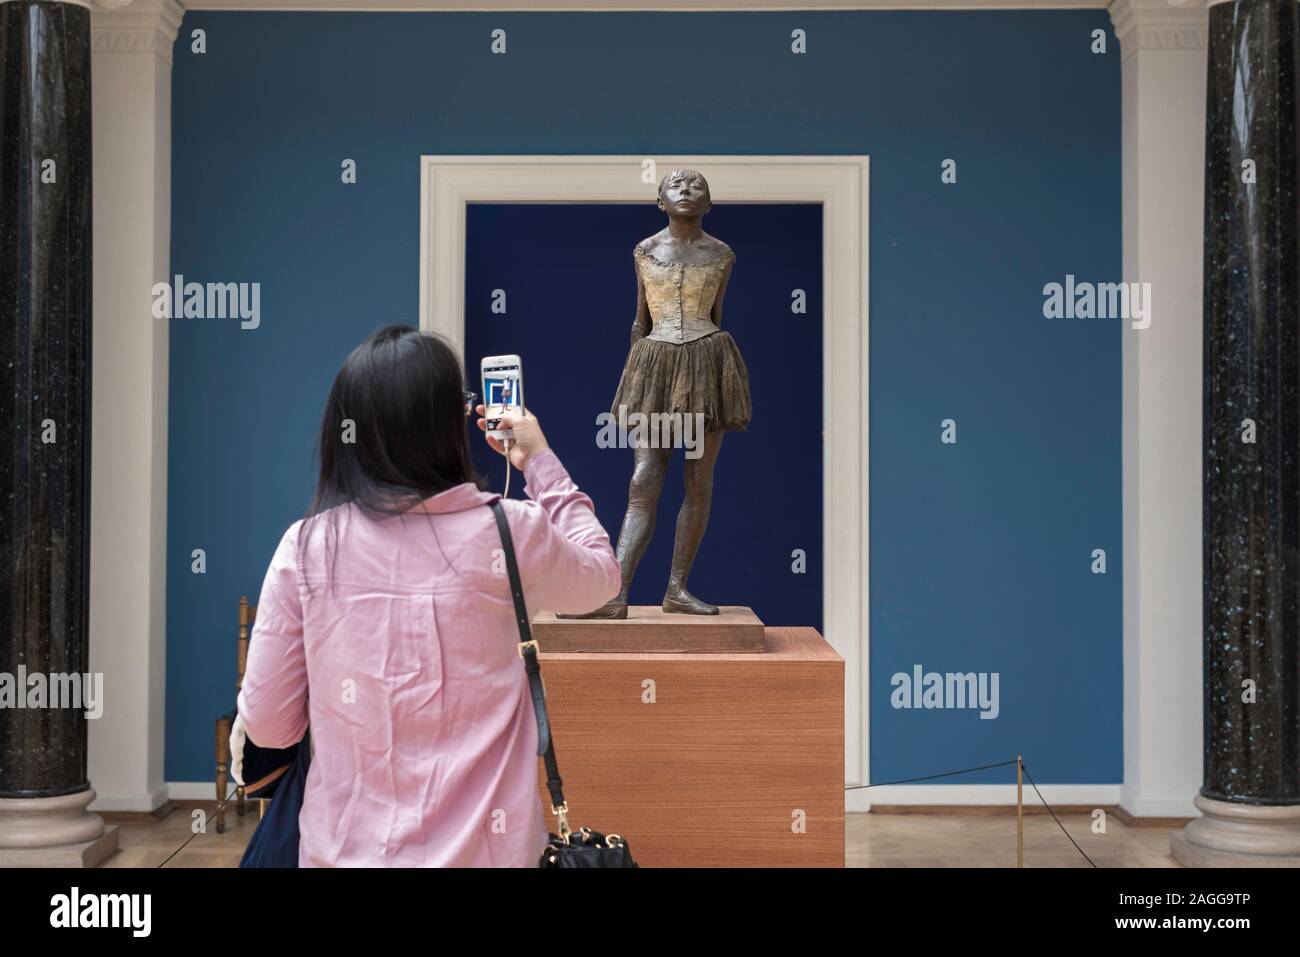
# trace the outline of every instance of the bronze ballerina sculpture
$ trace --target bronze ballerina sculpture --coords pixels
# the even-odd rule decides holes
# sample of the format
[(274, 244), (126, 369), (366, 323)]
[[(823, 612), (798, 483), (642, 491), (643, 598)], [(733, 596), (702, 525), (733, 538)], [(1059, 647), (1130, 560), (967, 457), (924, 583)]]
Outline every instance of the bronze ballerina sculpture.
[[(687, 591), (687, 580), (707, 526), (711, 504), (714, 468), (725, 431), (746, 431), (751, 415), (749, 373), (733, 338), (721, 328), (723, 298), (736, 256), (728, 245), (701, 230), (701, 221), (712, 205), (707, 181), (695, 169), (672, 170), (658, 185), (658, 207), (668, 215), (668, 227), (638, 243), (633, 252), (637, 284), (636, 314), (631, 333), (631, 346), (610, 411), (620, 421), (632, 413), (691, 416), (703, 424), (702, 449), (698, 457), (687, 456), (684, 466), (685, 496), (677, 520), (670, 576), (662, 605), (663, 612), (716, 616), (720, 609)], [(634, 442), (634, 466), (627, 507), (616, 549), (622, 572), (621, 590), (613, 599), (592, 612), (557, 617), (618, 619), (627, 618), (629, 587), (654, 532), (657, 505), (673, 447)]]

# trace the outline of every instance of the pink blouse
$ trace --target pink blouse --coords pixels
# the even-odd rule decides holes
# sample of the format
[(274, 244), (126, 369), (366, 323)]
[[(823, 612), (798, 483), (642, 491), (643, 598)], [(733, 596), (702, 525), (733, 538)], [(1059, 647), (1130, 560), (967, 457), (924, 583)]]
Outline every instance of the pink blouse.
[[(328, 581), (323, 521), (311, 535), (300, 574), (296, 553), (301, 521), (288, 528), (272, 560), (261, 591), (238, 707), (250, 738), (262, 747), (285, 747), (301, 740), (310, 721), (314, 750), (300, 818), (300, 866), (535, 866), (546, 840), (547, 823), (538, 793), (535, 723), (498, 531), (488, 503), (500, 497), (465, 483), (433, 496), (403, 515), (372, 521), (352, 505), (340, 507), (332, 589)], [(620, 568), (588, 496), (579, 490), (552, 449), (535, 454), (523, 469), (529, 501), (504, 499), (529, 611), (581, 612), (594, 609), (618, 592)]]

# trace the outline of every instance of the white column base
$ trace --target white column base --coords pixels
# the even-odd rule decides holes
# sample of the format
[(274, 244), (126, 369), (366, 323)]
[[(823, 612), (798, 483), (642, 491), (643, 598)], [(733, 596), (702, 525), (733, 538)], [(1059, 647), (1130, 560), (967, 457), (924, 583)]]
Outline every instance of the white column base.
[(31, 867), (97, 867), (118, 849), (118, 827), (107, 827), (101, 817), (86, 810), (96, 795), (92, 788), (73, 794), (50, 798), (0, 799), (0, 868)]
[(1194, 800), (1195, 806), (1205, 814), (1171, 835), (1171, 853), (1178, 862), (1188, 867), (1300, 867), (1300, 805), (1252, 805), (1219, 801), (1199, 795)]

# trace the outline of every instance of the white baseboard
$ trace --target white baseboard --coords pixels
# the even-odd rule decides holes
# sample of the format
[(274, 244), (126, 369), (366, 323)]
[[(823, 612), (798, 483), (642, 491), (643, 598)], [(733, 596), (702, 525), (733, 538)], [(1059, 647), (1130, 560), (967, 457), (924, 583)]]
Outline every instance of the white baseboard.
[[(995, 806), (1014, 806), (1016, 802), (1015, 784), (990, 784), (986, 785), (886, 785), (860, 790), (846, 790), (846, 813), (868, 812), (873, 804), (931, 806), (942, 805)], [(1110, 807), (1119, 803), (1120, 785), (1056, 785), (1039, 785), (1044, 800), (1053, 807), (1064, 805)], [(1025, 785), (1024, 800), (1026, 806), (1042, 806), (1032, 787)]]
[(97, 792), (95, 800), (90, 804), (88, 810), (92, 812), (153, 812), (163, 805), (169, 798), (170, 786), (164, 783), (152, 791), (133, 794), (108, 794)]
[[(927, 805), (1014, 806), (1016, 798), (1015, 785), (889, 785), (869, 789), (845, 791), (846, 812), (853, 813), (870, 811), (872, 803), (888, 805)], [(1120, 785), (1041, 785), (1040, 790), (1049, 805), (1082, 805), (1100, 807), (1110, 807), (1120, 803)], [(215, 797), (213, 782), (167, 782), (168, 795), (171, 800), (209, 800)], [(1042, 805), (1031, 787), (1025, 787), (1025, 804)], [(1187, 813), (1171, 811), (1153, 816), (1191, 816)], [(1153, 815), (1152, 811), (1144, 811), (1142, 816)], [(1185, 803), (1191, 807), (1190, 799)]]
[(1165, 818), (1169, 817), (1182, 818), (1189, 818), (1202, 816), (1192, 801), (1196, 794), (1180, 795), (1158, 795), (1140, 794), (1124, 784), (1120, 789), (1119, 805), (1135, 818), (1148, 817)]
[[(167, 782), (167, 788), (169, 799), (174, 800), (215, 800), (215, 781), (204, 781), (202, 782)], [(233, 792), (236, 783), (232, 780), (227, 785), (228, 792)]]

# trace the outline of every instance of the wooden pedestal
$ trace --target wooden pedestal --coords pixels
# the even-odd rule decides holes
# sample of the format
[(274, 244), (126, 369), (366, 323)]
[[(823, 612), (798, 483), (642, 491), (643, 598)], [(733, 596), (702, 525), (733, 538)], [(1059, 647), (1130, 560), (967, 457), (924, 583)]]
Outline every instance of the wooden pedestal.
[[(570, 812), (570, 823), (624, 836), (641, 866), (844, 866), (844, 661), (813, 628), (766, 628), (764, 654), (552, 653), (543, 640), (541, 659), (559, 767)], [(556, 827), (539, 760), (539, 785), (550, 828)]]
[(578, 619), (558, 618), (553, 612), (543, 611), (533, 617), (532, 630), (541, 650), (546, 652), (637, 653), (746, 653), (761, 654), (765, 651), (764, 624), (748, 606), (719, 606), (719, 615), (694, 615), (664, 612), (660, 606), (629, 606), (627, 619), (618, 620)]

